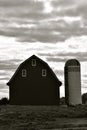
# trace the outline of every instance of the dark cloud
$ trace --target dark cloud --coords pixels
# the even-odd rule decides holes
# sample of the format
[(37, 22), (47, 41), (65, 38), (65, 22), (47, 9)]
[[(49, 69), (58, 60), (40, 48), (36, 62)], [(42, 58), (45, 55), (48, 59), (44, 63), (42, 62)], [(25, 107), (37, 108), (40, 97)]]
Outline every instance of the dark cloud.
[(3, 89), (3, 93), (4, 91), (5, 93), (4, 88), (5, 90), (8, 89), (8, 86), (4, 85), (6, 84), (0, 83), (0, 93)]
[[(63, 41), (70, 37), (75, 36), (79, 36), (87, 34), (87, 30), (84, 26), (84, 28), (78, 27), (80, 26), (79, 24), (81, 23), (77, 22), (74, 22), (72, 25), (68, 24), (63, 20), (61, 21), (50, 22), (46, 24), (42, 23), (44, 24), (39, 24), (38, 22), (34, 23), (34, 26), (29, 28), (29, 26), (28, 28), (26, 24), (25, 27), (21, 27), (21, 25), (19, 28), (13, 27), (4, 27), (0, 29), (0, 35), (2, 35), (12, 37), (16, 37), (19, 41), (24, 42), (38, 42), (36, 41), (45, 42), (54, 43), (59, 41)], [(55, 32), (57, 33), (54, 33)], [(57, 34), (58, 33), (60, 34)]]
[(67, 7), (72, 5), (73, 3), (74, 5), (74, 1), (72, 0), (54, 0), (56, 1), (52, 1), (52, 6), (53, 4), (54, 8), (63, 6), (61, 7)]
[(7, 77), (5, 78), (0, 78), (0, 82), (2, 80), (9, 80), (9, 78)]
[(21, 61), (19, 60), (13, 59), (15, 60), (0, 60), (0, 70), (5, 70), (3, 71), (10, 70), (8, 71), (16, 69), (18, 66), (17, 62), (18, 63)]
[[(21, 62), (19, 61), (21, 60), (15, 59), (11, 60), (0, 60), (0, 93), (2, 89), (7, 89), (9, 87), (6, 86), (6, 82), (9, 81), (11, 73), (13, 73), (17, 68), (19, 64), (17, 64)], [(2, 91), (6, 92), (4, 90)]]
[(84, 75), (82, 76), (86, 78), (87, 78), (87, 74), (86, 74)]
[[(15, 11), (19, 10), (19, 12), (23, 12), (25, 9), (27, 13), (27, 11), (32, 11), (36, 12), (34, 11), (38, 12), (42, 10), (43, 10), (43, 3), (39, 1), (37, 2), (34, 0), (21, 0), (15, 1), (17, 0), (13, 1), (15, 0), (0, 0), (0, 8), (10, 9), (9, 10), (11, 9), (9, 8), (13, 9), (14, 11), (17, 12)], [(14, 9), (17, 9), (17, 10), (15, 10)], [(23, 11), (23, 9), (24, 9), (24, 10)]]
[(56, 54), (58, 53), (54, 54), (46, 53), (38, 53), (38, 55), (43, 56), (45, 56), (47, 60), (47, 61), (54, 62), (65, 62), (69, 59), (71, 59), (75, 58), (79, 60), (80, 62), (84, 62), (87, 61), (87, 52), (82, 52), (84, 53), (78, 52), (73, 52), (75, 53), (69, 52), (70, 53), (66, 52), (68, 53), (63, 52), (61, 53)]
[[(69, 38), (69, 37), (76, 36), (87, 35), (87, 30), (85, 27), (87, 24), (86, 16), (87, 8), (86, 4), (80, 4), (81, 2), (82, 1), (78, 2), (71, 0), (65, 0), (67, 1), (62, 0), (56, 1), (58, 0), (52, 1), (51, 2), (51, 6), (53, 7), (53, 11), (51, 13), (47, 13), (43, 12), (44, 10), (44, 5), (43, 1), (25, 0), (14, 1), (10, 0), (0, 0), (0, 17), (1, 15), (0, 22), (1, 22), (0, 29), (0, 35), (2, 35), (12, 37), (16, 37), (17, 39), (18, 40), (22, 42), (38, 42), (36, 41), (54, 43), (59, 41), (63, 41)], [(81, 17), (81, 20), (72, 20), (69, 22), (67, 18), (63, 18), (68, 16), (71, 20), (73, 16), (73, 18)], [(32, 24), (35, 26), (28, 27), (28, 26)], [(60, 10), (57, 10), (57, 8), (60, 8)], [(82, 24), (83, 22), (83, 27), (81, 26)], [(57, 33), (57, 32), (61, 34), (60, 35), (58, 34)], [(54, 33), (55, 31), (56, 33), (56, 34)]]
[(24, 37), (20, 37), (18, 40), (21, 42), (41, 42), (46, 43), (44, 42), (48, 43), (46, 42), (51, 43), (55, 43), (59, 41), (63, 41), (67, 38), (64, 36), (59, 36), (51, 34), (46, 34), (48, 33), (44, 34), (38, 34), (40, 35), (36, 34), (31, 34), (33, 35), (30, 34)]
[(59, 57), (61, 58), (58, 57), (54, 58), (56, 57), (50, 58), (52, 57), (47, 57), (47, 61), (56, 62), (64, 62), (68, 59), (67, 58), (63, 58)]

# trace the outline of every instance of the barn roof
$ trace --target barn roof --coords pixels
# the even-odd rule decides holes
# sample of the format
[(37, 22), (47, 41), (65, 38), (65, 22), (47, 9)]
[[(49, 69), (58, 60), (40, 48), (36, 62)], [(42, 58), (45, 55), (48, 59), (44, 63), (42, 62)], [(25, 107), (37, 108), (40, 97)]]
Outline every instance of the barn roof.
[(45, 65), (50, 69), (50, 71), (58, 83), (60, 87), (62, 84), (61, 80), (60, 82), (59, 80), (53, 71), (50, 67), (46, 62), (42, 60), (38, 57), (35, 55), (33, 55), (20, 64), (16, 71), (12, 77), (7, 84), (9, 86), (12, 82), (16, 76), (16, 75), (19, 70), (23, 65), (24, 64), (28, 62), (29, 60), (33, 58), (34, 59), (35, 58), (40, 60), (40, 62), (41, 62)]
[(72, 66), (80, 66), (80, 64), (78, 60), (76, 59), (71, 59), (67, 61), (65, 65), (65, 67)]

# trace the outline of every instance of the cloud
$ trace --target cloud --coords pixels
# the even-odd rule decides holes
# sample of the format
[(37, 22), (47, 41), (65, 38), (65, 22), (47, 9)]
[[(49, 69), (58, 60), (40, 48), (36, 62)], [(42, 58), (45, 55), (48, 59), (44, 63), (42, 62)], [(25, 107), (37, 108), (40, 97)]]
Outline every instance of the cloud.
[(2, 89), (4, 89), (3, 92), (5, 89), (9, 89), (8, 88), (6, 85), (6, 84), (9, 80), (14, 72), (17, 68), (18, 67), (17, 62), (21, 61), (19, 60), (16, 59), (12, 60), (0, 60), (0, 93)]
[(8, 88), (8, 86), (4, 85), (6, 84), (0, 83), (0, 92), (3, 90), (5, 92), (4, 90), (7, 90)]
[(8, 90), (4, 89), (2, 91), (1, 89), (0, 95), (0, 99), (4, 97), (10, 98), (9, 97), (9, 96), (8, 92), (9, 94)]
[(65, 64), (66, 61), (70, 59), (74, 59), (74, 58), (78, 60), (80, 61), (78, 62), (83, 62), (87, 61), (87, 52), (81, 52), (83, 53), (79, 52), (72, 52), (74, 53), (70, 52), (72, 53), (69, 52), (67, 53), (60, 53), (52, 54), (48, 53), (46, 54), (42, 53), (38, 53), (40, 54), (38, 55), (45, 56), (48, 62), (53, 62), (54, 64), (54, 62), (58, 63), (63, 62)]
[(82, 81), (83, 86), (86, 86), (86, 78), (84, 77), (86, 70), (87, 66), (87, 56), (86, 58), (87, 52), (87, 13), (86, 15), (87, 9), (87, 4), (86, 0), (78, 0), (80, 1), (72, 0), (19, 0), (14, 0), (16, 1), (10, 0), (0, 0), (0, 54), (0, 60), (1, 58), (0, 67), (0, 73), (1, 77), (0, 81), (4, 83), (1, 84), (5, 84), (5, 80), (11, 79), (10, 78), (19, 64), (33, 54), (37, 54), (40, 58), (45, 59), (48, 64), (52, 67), (54, 71), (57, 75), (63, 82), (63, 77), (64, 65), (67, 60), (71, 58), (76, 58), (81, 62), (82, 68)]
[(40, 42), (44, 42), (55, 43), (59, 41), (64, 41), (68, 38), (74, 36), (78, 36), (86, 34), (87, 32), (86, 28), (82, 28), (78, 26), (80, 26), (80, 22), (78, 21), (72, 22), (72, 24), (69, 24), (69, 22), (65, 22), (64, 19), (67, 20), (69, 19), (67, 18), (59, 18), (59, 20), (55, 21), (55, 20), (45, 22), (42, 21), (42, 22), (43, 23), (39, 22), (33, 24), (29, 23), (31, 24), (20, 24), (20, 26), (15, 24), (9, 24), (9, 26), (5, 27), (1, 27), (0, 32), (1, 35), (12, 37), (16, 37), (19, 41), (24, 42), (35, 42), (39, 41)]
[(20, 60), (14, 59), (12, 60), (0, 60), (0, 70), (12, 70), (16, 69), (18, 65), (17, 66), (17, 62), (20, 62)]
[[(6, 11), (10, 11), (10, 9), (17, 9), (17, 10), (14, 10), (16, 14), (16, 11), (19, 10), (19, 12), (25, 12), (26, 11), (27, 13), (27, 10), (30, 11), (34, 10), (32, 11), (36, 12), (34, 11), (38, 12), (42, 10), (43, 10), (44, 6), (43, 8), (43, 3), (41, 1), (31, 0), (20, 0), (18, 1), (14, 0), (16, 1), (12, 0), (0, 0), (0, 6), (3, 10), (4, 8), (8, 9), (9, 7), (9, 10)], [(22, 10), (20, 10), (20, 9), (21, 9)], [(24, 11), (23, 10), (24, 8)]]
[(83, 76), (87, 78), (87, 74), (86, 74)]
[(74, 36), (78, 36), (87, 35), (87, 31), (86, 26), (87, 26), (86, 13), (87, 12), (86, 5), (87, 3), (83, 4), (81, 0), (78, 2), (71, 0), (65, 0), (67, 1), (62, 0), (56, 1), (58, 0), (49, 0), (48, 2), (44, 0), (27, 0), (23, 1), (23, 0), (18, 1), (6, 0), (0, 0), (0, 17), (1, 15), (0, 22), (0, 35), (12, 37), (15, 37), (18, 41), (25, 42), (35, 42), (39, 41), (40, 42), (44, 42), (55, 43), (59, 41), (64, 41), (70, 37)]

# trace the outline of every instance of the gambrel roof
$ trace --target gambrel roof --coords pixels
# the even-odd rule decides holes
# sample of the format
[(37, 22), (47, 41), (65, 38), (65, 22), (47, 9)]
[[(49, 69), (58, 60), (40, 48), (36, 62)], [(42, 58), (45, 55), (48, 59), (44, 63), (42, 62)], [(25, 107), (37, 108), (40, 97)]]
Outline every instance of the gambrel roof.
[(12, 77), (7, 84), (9, 87), (11, 83), (12, 84), (18, 72), (22, 67), (23, 65), (29, 62), (29, 60), (33, 59), (37, 59), (48, 68), (55, 79), (56, 82), (58, 82), (58, 85), (61, 86), (62, 84), (60, 80), (59, 82), (59, 80), (55, 74), (50, 67), (46, 62), (42, 60), (38, 57), (36, 55), (32, 55), (31, 57), (27, 59), (23, 62), (21, 63)]

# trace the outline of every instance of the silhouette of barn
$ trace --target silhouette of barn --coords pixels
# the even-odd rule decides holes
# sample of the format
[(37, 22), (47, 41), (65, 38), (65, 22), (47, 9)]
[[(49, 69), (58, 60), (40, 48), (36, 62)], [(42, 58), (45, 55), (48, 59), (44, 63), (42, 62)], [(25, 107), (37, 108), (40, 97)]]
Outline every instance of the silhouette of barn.
[(59, 88), (61, 85), (62, 84), (58, 79), (52, 70), (47, 63), (42, 60), (36, 56), (34, 55), (33, 55), (22, 63), (21, 63), (15, 73), (7, 84), (9, 87), (9, 100), (10, 104), (19, 105), (55, 105), (59, 104), (60, 96)]

